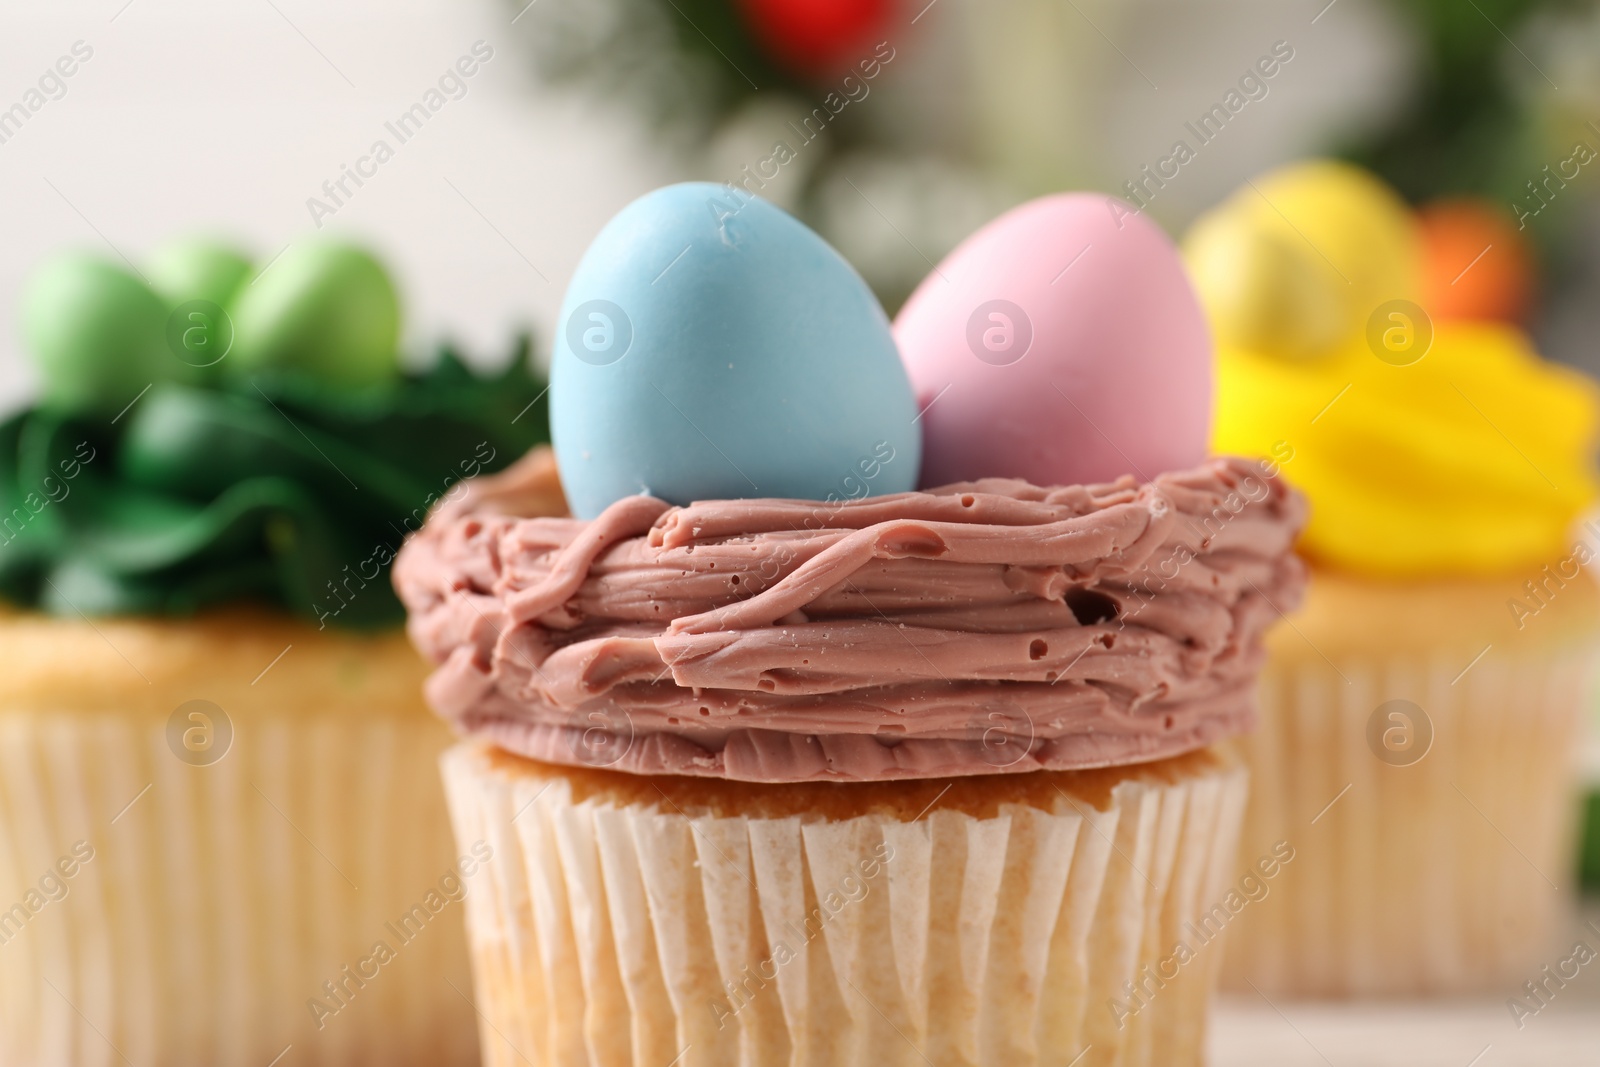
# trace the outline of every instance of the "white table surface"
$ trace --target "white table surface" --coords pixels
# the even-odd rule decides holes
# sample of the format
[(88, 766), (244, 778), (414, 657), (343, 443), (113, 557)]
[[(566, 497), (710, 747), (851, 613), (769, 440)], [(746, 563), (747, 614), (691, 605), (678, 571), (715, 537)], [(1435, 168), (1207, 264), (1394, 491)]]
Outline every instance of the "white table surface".
[[(1582, 969), (1553, 1002), (1519, 1030), (1505, 1003), (1513, 989), (1498, 996), (1418, 1002), (1364, 1002), (1342, 1003), (1277, 1001), (1270, 1005), (1254, 994), (1222, 996), (1213, 1019), (1210, 1046), (1210, 1067), (1492, 1067), (1600, 1067), (1600, 962), (1599, 958)], [(1573, 936), (1600, 952), (1600, 941), (1582, 920), (1600, 921), (1600, 902), (1589, 900), (1582, 918), (1573, 921)]]

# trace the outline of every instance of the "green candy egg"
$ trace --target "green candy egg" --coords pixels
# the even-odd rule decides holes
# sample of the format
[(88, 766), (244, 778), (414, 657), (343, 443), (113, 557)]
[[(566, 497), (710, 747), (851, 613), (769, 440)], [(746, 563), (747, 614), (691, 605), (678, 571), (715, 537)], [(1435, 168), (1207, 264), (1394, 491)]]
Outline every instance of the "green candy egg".
[(292, 245), (239, 292), (232, 309), (233, 351), (225, 366), (236, 375), (274, 368), (295, 369), (336, 385), (359, 386), (383, 383), (399, 373), (400, 304), (394, 284), (381, 264), (366, 251), (352, 246), (324, 241)]
[(174, 306), (199, 299), (225, 308), (251, 274), (253, 264), (235, 246), (214, 239), (190, 237), (172, 241), (159, 248), (150, 258), (146, 270), (150, 282)]
[(117, 413), (154, 382), (191, 379), (193, 371), (166, 349), (165, 326), (169, 310), (164, 300), (144, 281), (122, 266), (86, 253), (57, 254), (38, 268), (24, 289), (20, 316), (25, 343), (42, 375), (42, 402), (56, 409), (77, 414)]

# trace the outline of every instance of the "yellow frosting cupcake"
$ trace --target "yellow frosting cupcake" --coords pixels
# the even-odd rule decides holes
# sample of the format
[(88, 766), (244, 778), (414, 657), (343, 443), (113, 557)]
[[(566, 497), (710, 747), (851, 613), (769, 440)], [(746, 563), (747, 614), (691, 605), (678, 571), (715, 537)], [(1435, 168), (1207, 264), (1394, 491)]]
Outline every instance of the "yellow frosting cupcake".
[(1313, 509), (1299, 548), (1314, 568), (1306, 605), (1275, 633), (1261, 691), (1262, 728), (1242, 743), (1254, 781), (1243, 845), (1290, 839), (1302, 858), (1230, 947), (1229, 978), (1269, 992), (1351, 994), (1514, 988), (1535, 971), (1569, 881), (1570, 768), (1600, 614), (1600, 593), (1582, 566), (1600, 552), (1600, 529), (1575, 528), (1600, 491), (1591, 457), (1600, 423), (1600, 388), (1577, 372), (1542, 361), (1520, 330), (1490, 321), (1435, 323), (1417, 302), (1415, 223), (1378, 180), (1341, 164), (1311, 163), (1261, 177), (1196, 225), (1185, 246), (1219, 341), (1216, 451), (1272, 457), (1308, 496)]
[(1226, 454), (1293, 456), (1285, 464), (1314, 505), (1301, 545), (1304, 555), (1322, 566), (1399, 580), (1455, 576), (1502, 576), (1562, 559), (1573, 548), (1572, 529), (1581, 512), (1600, 494), (1589, 455), (1600, 423), (1600, 388), (1578, 372), (1542, 361), (1519, 330), (1497, 323), (1441, 324), (1427, 352), (1406, 366), (1376, 358), (1364, 339), (1315, 361), (1289, 361), (1274, 353), (1224, 347), (1220, 353), (1215, 448)]

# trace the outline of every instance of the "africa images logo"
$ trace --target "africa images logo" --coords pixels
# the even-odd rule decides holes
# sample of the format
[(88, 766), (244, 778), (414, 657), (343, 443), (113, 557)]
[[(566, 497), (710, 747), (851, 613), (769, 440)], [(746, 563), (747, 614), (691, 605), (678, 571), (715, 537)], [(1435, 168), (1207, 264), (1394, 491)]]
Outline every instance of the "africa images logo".
[(593, 299), (580, 304), (568, 317), (565, 334), (569, 348), (579, 360), (594, 366), (606, 366), (617, 362), (623, 358), (631, 347), (633, 339), (633, 328), (630, 318), (620, 306), (609, 300)]
[(1016, 363), (1026, 355), (1032, 344), (1033, 330), (1030, 318), (1022, 308), (1009, 300), (994, 299), (979, 305), (969, 317), (966, 329), (966, 338), (969, 348), (980, 361), (993, 366), (1006, 366)]

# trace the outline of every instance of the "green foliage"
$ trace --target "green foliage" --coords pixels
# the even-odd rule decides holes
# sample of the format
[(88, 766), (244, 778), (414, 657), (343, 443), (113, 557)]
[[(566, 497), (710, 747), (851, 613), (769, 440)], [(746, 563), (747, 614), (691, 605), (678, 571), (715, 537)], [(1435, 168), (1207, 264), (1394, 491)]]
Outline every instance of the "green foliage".
[(1393, 0), (1420, 39), (1418, 89), (1410, 105), (1373, 138), (1348, 146), (1347, 156), (1379, 172), (1414, 203), (1447, 195), (1476, 194), (1506, 201), (1517, 199), (1546, 162), (1540, 122), (1521, 86), (1530, 80), (1544, 87), (1546, 78), (1513, 43), (1537, 16), (1587, 9), (1589, 0)]
[(1600, 790), (1589, 793), (1585, 806), (1585, 817), (1580, 820), (1584, 828), (1580, 856), (1580, 880), (1586, 891), (1600, 893)]
[(581, 5), (533, 5), (518, 19), (539, 76), (553, 84), (578, 84), (639, 109), (659, 131), (695, 139), (705, 137), (754, 90), (739, 71), (764, 88), (777, 78), (734, 18), (728, 0), (674, 0), (676, 7), (661, 0), (591, 0)]

